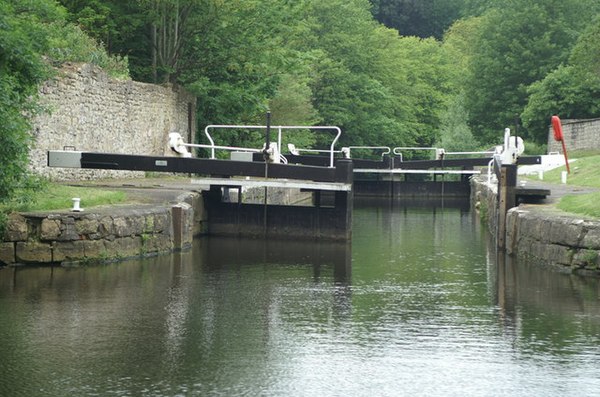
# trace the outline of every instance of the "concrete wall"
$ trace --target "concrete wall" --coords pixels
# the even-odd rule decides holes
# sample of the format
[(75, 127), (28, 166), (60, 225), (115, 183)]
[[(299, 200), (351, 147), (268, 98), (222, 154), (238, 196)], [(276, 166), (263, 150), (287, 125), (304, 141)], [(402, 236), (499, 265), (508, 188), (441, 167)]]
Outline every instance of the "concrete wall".
[(30, 152), (32, 171), (55, 180), (97, 179), (107, 177), (135, 177), (144, 176), (141, 172), (98, 170), (80, 170), (47, 168), (46, 150), (61, 150), (67, 146), (79, 151), (104, 152), (131, 154), (164, 155), (169, 153), (168, 132), (178, 131), (190, 142), (195, 132), (195, 97), (178, 87), (170, 85), (164, 86), (112, 79), (98, 67), (88, 64), (67, 64), (59, 72), (57, 77), (45, 83), (41, 89), (41, 104), (50, 112), (39, 115), (34, 122), (34, 142)]
[[(595, 119), (579, 120), (562, 120), (562, 124), (564, 139), (567, 148), (567, 152), (573, 150), (600, 150), (600, 118)], [(562, 147), (561, 143), (554, 140), (553, 131), (550, 126), (548, 136), (548, 152), (562, 152)]]

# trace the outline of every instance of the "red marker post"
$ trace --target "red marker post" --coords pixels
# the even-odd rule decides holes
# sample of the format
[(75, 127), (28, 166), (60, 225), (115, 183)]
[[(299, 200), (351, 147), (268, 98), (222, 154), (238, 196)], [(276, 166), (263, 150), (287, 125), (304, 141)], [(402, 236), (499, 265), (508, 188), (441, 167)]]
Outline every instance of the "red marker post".
[(564, 139), (561, 122), (560, 118), (554, 114), (551, 119), (554, 135), (554, 139), (561, 142), (565, 159), (566, 167), (568, 173), (570, 173), (570, 169), (568, 159), (567, 152), (565, 144)]

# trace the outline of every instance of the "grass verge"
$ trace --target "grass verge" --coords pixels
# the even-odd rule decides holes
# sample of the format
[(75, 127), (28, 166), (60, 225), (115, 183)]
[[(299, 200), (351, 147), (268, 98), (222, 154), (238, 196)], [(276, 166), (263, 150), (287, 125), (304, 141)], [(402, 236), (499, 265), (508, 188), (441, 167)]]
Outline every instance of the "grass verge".
[(77, 197), (81, 198), (81, 208), (87, 208), (102, 205), (118, 204), (126, 201), (127, 196), (124, 192), (82, 187), (69, 186), (58, 184), (48, 183), (41, 189), (35, 192), (30, 203), (15, 205), (8, 205), (4, 210), (8, 212), (13, 211), (45, 211), (69, 209), (73, 206), (72, 198)]
[[(587, 157), (581, 157), (570, 164), (571, 172), (568, 176), (568, 184), (571, 185), (595, 187), (600, 187), (600, 174), (599, 170), (600, 160), (600, 154)], [(544, 181), (550, 183), (561, 183), (561, 173), (567, 169), (563, 166), (544, 173)]]
[(598, 192), (580, 195), (569, 195), (562, 198), (556, 207), (566, 212), (600, 218), (600, 192)]
[[(571, 172), (568, 176), (568, 185), (592, 187), (600, 188), (600, 174), (598, 165), (600, 164), (600, 155), (596, 152), (577, 152), (577, 161), (570, 163)], [(556, 206), (563, 211), (570, 213), (598, 218), (600, 218), (600, 192), (578, 195), (568, 195), (562, 198)], [(564, 166), (544, 173), (544, 181), (550, 183), (561, 184), (561, 173), (567, 169)]]

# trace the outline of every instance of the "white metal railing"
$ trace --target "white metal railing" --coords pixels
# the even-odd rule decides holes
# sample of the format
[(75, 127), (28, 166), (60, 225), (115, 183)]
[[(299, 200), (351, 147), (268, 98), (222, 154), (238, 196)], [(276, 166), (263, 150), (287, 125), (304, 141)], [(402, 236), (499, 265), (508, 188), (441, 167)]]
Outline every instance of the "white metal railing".
[(342, 148), (342, 150), (343, 151), (347, 158), (351, 158), (351, 150), (354, 149), (359, 149), (378, 150), (382, 150), (381, 157), (382, 155), (382, 157), (391, 153), (391, 148), (387, 146), (349, 146)]
[(487, 184), (490, 185), (491, 185), (492, 180), (492, 176), (495, 176), (495, 174), (493, 171), (494, 164), (495, 160), (495, 158), (492, 158), (488, 164), (487, 169)]
[(454, 152), (449, 152), (443, 151), (444, 156), (449, 155), (490, 155), (490, 157), (497, 153), (496, 151), (474, 151)]
[(402, 153), (398, 151), (401, 150), (412, 150), (416, 151), (421, 150), (435, 151), (439, 149), (435, 147), (394, 147), (393, 149), (393, 153), (396, 155), (401, 155)]
[[(329, 153), (332, 151), (328, 150), (319, 149), (303, 148), (299, 148), (294, 145), (295, 144), (289, 143), (288, 144), (288, 149), (291, 154), (296, 155), (301, 155), (301, 152), (310, 153)], [(346, 156), (347, 150), (344, 150), (348, 148), (343, 148), (340, 150), (333, 150), (334, 155), (335, 154), (341, 153)]]
[(417, 151), (421, 150), (426, 151), (433, 151), (437, 154), (439, 151), (439, 149), (435, 147), (394, 147), (392, 151), (394, 155), (396, 155), (400, 157), (400, 161), (403, 161), (403, 156), (402, 152), (399, 151), (401, 150), (406, 150)]
[[(279, 154), (281, 152), (282, 138), (282, 130), (300, 130), (335, 131), (336, 135), (331, 144), (329, 150), (325, 150), (321, 151), (330, 154), (330, 167), (334, 167), (334, 154), (341, 151), (335, 151), (334, 148), (341, 134), (341, 129), (336, 126), (270, 126), (269, 128), (278, 130), (277, 149)], [(205, 134), (211, 145), (206, 145), (192, 146), (195, 147), (211, 148), (211, 158), (215, 159), (215, 149), (253, 151), (261, 152), (261, 149), (243, 148), (238, 148), (223, 146), (216, 146), (214, 140), (208, 130), (215, 129), (255, 129), (266, 130), (268, 126), (250, 125), (207, 125), (204, 130)], [(189, 146), (192, 144), (187, 144), (185, 145)]]

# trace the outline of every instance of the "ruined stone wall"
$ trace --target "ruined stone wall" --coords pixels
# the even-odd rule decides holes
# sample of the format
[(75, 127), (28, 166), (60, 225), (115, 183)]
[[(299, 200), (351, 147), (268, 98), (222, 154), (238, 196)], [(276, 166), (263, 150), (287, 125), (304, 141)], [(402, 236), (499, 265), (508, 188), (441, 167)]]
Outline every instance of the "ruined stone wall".
[(162, 86), (131, 81), (118, 80), (111, 78), (98, 67), (88, 64), (68, 64), (63, 67), (55, 78), (45, 83), (40, 91), (41, 105), (49, 111), (36, 117), (33, 130), (34, 142), (30, 152), (30, 167), (36, 173), (57, 180), (97, 179), (107, 177), (140, 177), (144, 173), (127, 171), (64, 169), (47, 167), (47, 150), (61, 150), (66, 147), (80, 151), (105, 152), (125, 154), (168, 155), (170, 151), (168, 144), (168, 132), (177, 131), (189, 142), (195, 133), (195, 98), (180, 87), (169, 85)]
[[(600, 150), (600, 118), (596, 119), (578, 120), (562, 120), (563, 135), (567, 149), (567, 151), (576, 150)], [(548, 152), (562, 152), (562, 147), (561, 143), (554, 140), (553, 131), (550, 127), (548, 135)]]

